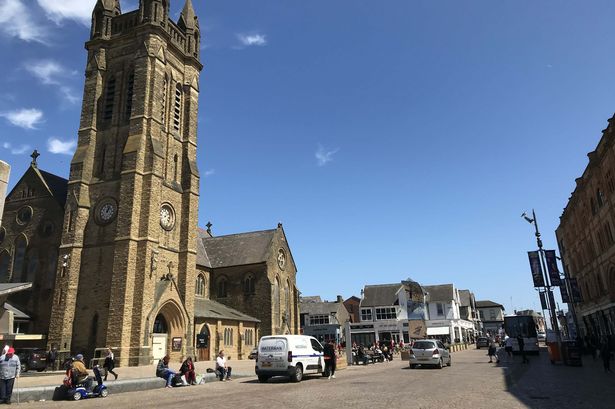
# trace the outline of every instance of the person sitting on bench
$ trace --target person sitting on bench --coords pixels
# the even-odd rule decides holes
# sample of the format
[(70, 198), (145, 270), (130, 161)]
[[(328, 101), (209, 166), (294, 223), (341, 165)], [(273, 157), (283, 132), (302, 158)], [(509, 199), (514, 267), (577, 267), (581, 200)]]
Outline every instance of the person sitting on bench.
[(226, 358), (223, 350), (221, 350), (218, 355), (216, 362), (216, 371), (221, 381), (227, 380), (231, 380), (231, 373), (232, 369), (227, 363), (227, 358)]

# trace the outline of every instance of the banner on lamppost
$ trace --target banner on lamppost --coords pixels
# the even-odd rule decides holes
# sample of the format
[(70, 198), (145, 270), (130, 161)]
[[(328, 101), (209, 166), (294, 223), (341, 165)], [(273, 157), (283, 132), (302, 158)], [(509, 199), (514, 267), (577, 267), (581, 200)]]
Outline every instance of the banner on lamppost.
[(550, 280), (551, 286), (560, 286), (561, 282), (560, 273), (558, 269), (556, 254), (555, 250), (546, 250), (545, 252), (547, 268)]
[(543, 310), (547, 310), (548, 308), (546, 300), (546, 297), (544, 292), (539, 292), (539, 296), (541, 305), (541, 309)]
[(576, 278), (569, 278), (571, 293), (572, 302), (577, 303), (583, 302), (583, 299), (578, 282)]
[(566, 280), (562, 280), (561, 279), (562, 283), (560, 286), (560, 290), (562, 301), (562, 302), (567, 304), (571, 303), (570, 297), (568, 293), (568, 290), (566, 284)]
[(533, 279), (534, 287), (544, 287), (545, 285), (542, 268), (541, 266), (539, 252), (537, 251), (529, 251), (528, 254)]
[(553, 290), (549, 290), (548, 292), (547, 290), (548, 296), (549, 304), (553, 312), (556, 308), (556, 305), (554, 297), (554, 292)]

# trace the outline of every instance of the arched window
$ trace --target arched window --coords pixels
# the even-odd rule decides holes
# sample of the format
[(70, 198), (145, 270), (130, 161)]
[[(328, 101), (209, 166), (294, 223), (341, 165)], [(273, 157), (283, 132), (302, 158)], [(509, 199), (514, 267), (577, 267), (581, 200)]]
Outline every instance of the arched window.
[(205, 294), (205, 278), (200, 273), (197, 277), (196, 283), (196, 287), (195, 292), (196, 296), (203, 297)]
[(132, 112), (133, 101), (134, 89), (134, 71), (133, 71), (129, 74), (127, 82), (126, 107), (125, 110), (125, 119), (128, 120), (130, 119)]
[(274, 313), (274, 325), (277, 326), (280, 324), (280, 308), (281, 310), (280, 301), (280, 286), (278, 277), (277, 276), (275, 277), (273, 293)]
[(166, 74), (164, 80), (163, 78), (161, 105), (160, 116), (163, 129), (166, 128), (166, 108), (167, 104), (168, 84), (168, 78)]
[(166, 321), (163, 315), (162, 314), (158, 314), (155, 320), (153, 329), (153, 333), (160, 334), (164, 334), (168, 333), (168, 326)]
[(0, 283), (5, 283), (9, 281), (9, 271), (10, 259), (10, 255), (7, 251), (3, 251), (1, 252), (0, 253)]
[(176, 183), (178, 180), (177, 178), (178, 174), (178, 156), (176, 153), (174, 156), (174, 175), (173, 179)]
[(286, 312), (290, 317), (291, 309), (291, 299), (290, 284), (288, 280), (286, 281), (285, 290), (285, 298), (286, 308)]
[(104, 103), (103, 118), (106, 121), (111, 120), (113, 115), (114, 102), (115, 98), (116, 80), (114, 76), (111, 76), (107, 81), (107, 83)]
[(173, 130), (180, 133), (181, 125), (181, 119), (182, 97), (182, 93), (181, 84), (178, 83), (175, 90), (175, 99), (173, 109)]
[(254, 277), (252, 274), (248, 274), (245, 278), (244, 283), (244, 294), (246, 295), (250, 295), (255, 293), (255, 290)]
[(226, 278), (222, 277), (218, 279), (217, 286), (217, 297), (222, 298), (223, 298), (227, 296), (227, 282)]
[(23, 236), (19, 236), (16, 240), (15, 245), (15, 249), (13, 263), (13, 273), (12, 275), (14, 283), (17, 280), (24, 280), (25, 276), (25, 260), (27, 245), (27, 239)]
[(48, 257), (49, 257), (47, 262), (48, 264), (47, 272), (46, 289), (53, 289), (55, 285), (55, 280), (57, 269), (58, 255), (58, 251), (55, 247), (50, 249)]
[(598, 207), (601, 208), (604, 204), (604, 197), (602, 192), (599, 187), (597, 190), (596, 196)]

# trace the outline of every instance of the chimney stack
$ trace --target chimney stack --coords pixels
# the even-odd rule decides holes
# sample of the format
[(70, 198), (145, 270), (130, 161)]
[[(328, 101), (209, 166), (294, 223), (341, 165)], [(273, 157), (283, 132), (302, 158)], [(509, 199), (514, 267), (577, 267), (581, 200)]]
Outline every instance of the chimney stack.
[(335, 302), (339, 303), (343, 303), (344, 301), (343, 297), (341, 295), (337, 295), (337, 301)]

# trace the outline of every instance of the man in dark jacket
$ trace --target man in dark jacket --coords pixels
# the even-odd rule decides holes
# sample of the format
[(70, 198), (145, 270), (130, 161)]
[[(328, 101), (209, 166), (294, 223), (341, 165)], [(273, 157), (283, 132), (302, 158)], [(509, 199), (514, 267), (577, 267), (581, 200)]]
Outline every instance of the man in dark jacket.
[(172, 385), (172, 379), (176, 374), (173, 370), (169, 369), (168, 365), (170, 358), (167, 354), (165, 357), (160, 360), (157, 366), (156, 372), (156, 376), (162, 378), (166, 380), (166, 387), (171, 389)]
[(529, 361), (526, 355), (524, 348), (524, 340), (522, 336), (520, 334), (517, 338), (517, 339), (519, 350), (522, 356), (522, 363), (529, 363)]
[(324, 351), (325, 367), (325, 371), (329, 374), (328, 379), (334, 379), (335, 377), (336, 362), (337, 356), (336, 356), (334, 343), (332, 340), (324, 345)]

